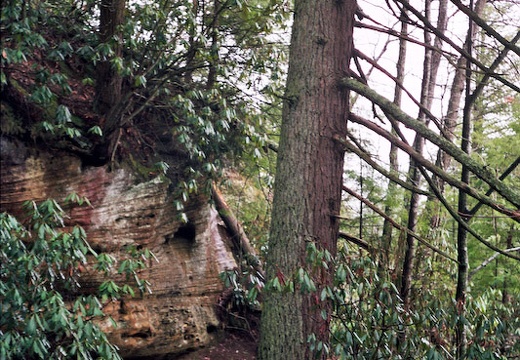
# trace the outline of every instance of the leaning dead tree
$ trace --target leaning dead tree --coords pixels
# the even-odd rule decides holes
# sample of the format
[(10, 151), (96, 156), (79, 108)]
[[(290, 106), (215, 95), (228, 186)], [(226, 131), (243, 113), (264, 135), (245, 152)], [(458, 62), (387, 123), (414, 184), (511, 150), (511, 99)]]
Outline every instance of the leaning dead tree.
[[(260, 259), (257, 256), (255, 248), (251, 244), (242, 226), (225, 200), (221, 192), (214, 183), (212, 186), (212, 198), (216, 208), (221, 218), (225, 224), (227, 230), (230, 234), (231, 239), (236, 256), (245, 258), (248, 264), (254, 268), (258, 276), (260, 276), (262, 280), (265, 280), (265, 276)], [(238, 262), (241, 259), (237, 259)]]

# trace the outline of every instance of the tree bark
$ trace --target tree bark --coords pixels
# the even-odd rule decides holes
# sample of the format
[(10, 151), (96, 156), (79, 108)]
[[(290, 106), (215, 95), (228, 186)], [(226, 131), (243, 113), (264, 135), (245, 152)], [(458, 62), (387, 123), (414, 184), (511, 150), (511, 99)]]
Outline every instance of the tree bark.
[[(389, 265), (390, 250), (392, 241), (392, 233), (393, 227), (389, 220), (392, 216), (394, 212), (394, 204), (397, 193), (397, 184), (393, 181), (388, 181), (387, 194), (384, 213), (389, 217), (384, 220), (382, 233), (381, 244), (382, 249), (379, 256), (378, 271), (380, 277), (388, 271)], [(408, 36), (408, 25), (406, 21), (406, 12), (404, 9), (400, 16), (401, 24), (401, 28), (399, 42), (399, 53), (396, 68), (397, 72), (396, 77), (396, 85), (394, 91), (394, 97), (393, 101), (396, 106), (401, 107), (402, 89), (397, 83), (404, 84), (407, 43), (404, 37)], [(398, 148), (392, 142), (390, 145), (389, 160), (390, 168), (389, 170), (391, 175), (398, 177), (399, 166), (398, 161)], [(399, 123), (392, 119), (392, 132), (395, 136), (395, 127), (399, 127)]]
[[(436, 84), (438, 68), (440, 64), (440, 48), (436, 51), (426, 45), (423, 64), (423, 77), (421, 89), (421, 97), (420, 101), (422, 106), (419, 110), (418, 119), (427, 126), (430, 120), (427, 115), (431, 110)], [(401, 289), (400, 293), (403, 300), (405, 309), (409, 310), (410, 306), (411, 286), (413, 277), (416, 246), (414, 238), (407, 233), (406, 240), (407, 245), (403, 265)], [(419, 215), (420, 194), (412, 192), (410, 198), (408, 210), (408, 221), (407, 228), (415, 233)], [(420, 187), (421, 177), (419, 166), (413, 158), (410, 158), (409, 178), (413, 186)], [(444, 0), (439, 8), (437, 27), (443, 34), (446, 28), (446, 3)], [(424, 139), (421, 134), (417, 133), (414, 140), (414, 148), (417, 153), (422, 155), (424, 144)], [(431, 4), (427, 0), (425, 3), (425, 15), (426, 19), (430, 20)], [(431, 41), (430, 31), (424, 30), (424, 43), (429, 46)], [(439, 38), (436, 38), (434, 45), (440, 47), (442, 43)]]
[[(319, 301), (319, 290), (332, 282), (332, 273), (322, 267), (314, 268), (306, 262), (308, 244), (315, 244), (317, 249), (327, 250), (335, 256), (339, 225), (337, 217), (340, 211), (344, 155), (343, 146), (332, 138), (336, 135), (346, 138), (348, 109), (348, 92), (340, 86), (340, 79), (349, 73), (349, 63), (352, 52), (352, 35), (356, 2), (352, 0), (339, 1), (331, 0), (296, 0), (294, 22), (290, 48), (289, 67), (283, 113), (283, 119), (278, 157), (269, 248), (266, 260), (268, 284), (276, 278), (282, 285), (293, 280), (299, 269), (307, 270), (316, 285), (318, 294), (303, 293), (296, 282), (294, 291), (278, 291), (271, 289), (265, 292), (262, 317), (259, 359), (309, 359), (315, 356), (307, 343), (310, 336), (314, 335), (318, 342), (328, 342), (330, 312), (328, 303)], [(321, 310), (326, 310), (327, 316), (322, 317)], [(326, 354), (317, 355), (324, 359)]]
[(222, 194), (214, 183), (212, 186), (212, 197), (216, 208), (226, 227), (230, 234), (234, 249), (234, 254), (238, 263), (241, 257), (246, 257), (248, 262), (254, 269), (259, 277), (265, 280), (265, 275), (260, 261), (257, 256), (256, 251), (250, 242), (242, 226), (227, 204)]
[(112, 47), (113, 55), (101, 60), (98, 65), (96, 71), (96, 92), (95, 107), (98, 112), (103, 115), (108, 114), (113, 107), (118, 104), (121, 99), (122, 78), (118, 71), (112, 65), (110, 61), (114, 58), (121, 56), (122, 48), (122, 36), (120, 27), (123, 23), (125, 7), (125, 0), (102, 0), (100, 6), (100, 14), (99, 39), (101, 44), (106, 43)]
[[(468, 233), (466, 228), (459, 223), (457, 234), (457, 250), (458, 268), (456, 294), (456, 299), (458, 318), (456, 325), (456, 359), (465, 359), (467, 350), (467, 334), (465, 322), (465, 307), (468, 283), (469, 264), (467, 246), (467, 237)], [(466, 94), (463, 112), (462, 129), (461, 150), (468, 154), (471, 152), (471, 112), (474, 105), (475, 98), (471, 96), (471, 88), (472, 66), (471, 62), (467, 59), (466, 63), (465, 78), (466, 82), (465, 86)], [(466, 192), (459, 190), (458, 201), (458, 213), (462, 215), (464, 221), (468, 222), (470, 218), (466, 215), (469, 212)], [(470, 16), (465, 46), (466, 51), (471, 55), (473, 48), (473, 39), (476, 33), (476, 27)], [(461, 170), (461, 183), (470, 184), (470, 170), (464, 163)], [(478, 0), (474, 9), (474, 1), (470, 0), (470, 11), (474, 10), (481, 13), (486, 2), (485, 0)]]

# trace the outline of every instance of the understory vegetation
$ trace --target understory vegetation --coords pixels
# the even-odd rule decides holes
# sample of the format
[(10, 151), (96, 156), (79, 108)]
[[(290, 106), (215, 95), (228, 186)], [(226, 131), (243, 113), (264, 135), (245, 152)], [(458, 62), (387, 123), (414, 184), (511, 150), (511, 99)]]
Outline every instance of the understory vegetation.
[[(65, 228), (66, 213), (56, 201), (48, 200), (38, 204), (28, 201), (24, 205), (27, 218), (20, 220), (5, 213), (0, 214), (0, 258), (2, 266), (0, 273), (0, 300), (1, 311), (0, 326), (0, 358), (5, 359), (68, 359), (72, 358), (91, 359), (120, 359), (116, 347), (110, 343), (99, 324), (110, 319), (104, 314), (103, 308), (106, 304), (126, 296), (135, 296), (137, 290), (142, 294), (149, 291), (148, 282), (138, 278), (138, 271), (146, 267), (146, 260), (152, 256), (149, 252), (130, 249), (128, 255), (117, 266), (117, 261), (113, 256), (95, 252), (88, 243), (85, 231), (79, 226)], [(90, 266), (105, 277), (96, 293), (90, 294), (81, 290), (80, 282), (81, 274)], [(88, 200), (72, 193), (65, 201), (66, 207), (88, 205)], [(114, 274), (121, 274), (127, 282), (118, 284), (114, 280)]]

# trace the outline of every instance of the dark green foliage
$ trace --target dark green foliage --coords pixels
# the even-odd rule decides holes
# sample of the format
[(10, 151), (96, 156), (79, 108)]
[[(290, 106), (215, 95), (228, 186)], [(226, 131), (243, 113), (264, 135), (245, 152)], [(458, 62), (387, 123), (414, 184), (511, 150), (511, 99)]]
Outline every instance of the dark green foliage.
[[(143, 259), (152, 255), (148, 252), (143, 254), (134, 250), (127, 259), (121, 262), (119, 269), (113, 269), (116, 260), (106, 254), (96, 254), (87, 243), (85, 231), (79, 226), (64, 228), (65, 212), (55, 200), (48, 200), (38, 204), (26, 201), (25, 206), (28, 216), (23, 226), (14, 216), (4, 213), (0, 214), (0, 256), (1, 260), (0, 279), (0, 359), (68, 359), (72, 358), (91, 359), (119, 359), (117, 348), (109, 343), (106, 336), (96, 324), (96, 320), (104, 319), (103, 306), (108, 302), (126, 295), (134, 296), (134, 289), (129, 284), (119, 285), (110, 279), (102, 283), (97, 294), (84, 295), (80, 291), (80, 272), (87, 266), (87, 257), (95, 257), (94, 270), (107, 274), (119, 273), (134, 277), (138, 288), (144, 292), (148, 284), (137, 277), (137, 270), (144, 267)], [(86, 201), (74, 194), (67, 198), (67, 207), (72, 203), (82, 203)]]
[[(182, 177), (198, 182), (197, 188), (208, 188), (202, 179), (212, 178), (218, 175), (227, 159), (239, 157), (245, 152), (257, 152), (266, 144), (263, 130), (272, 126), (267, 109), (279, 89), (283, 71), (285, 46), (268, 39), (289, 14), (282, 2), (196, 2), (190, 1), (128, 2), (119, 39), (101, 42), (96, 33), (98, 20), (97, 3), (89, 1), (80, 5), (74, 1), (29, 3), (13, 0), (2, 7), (2, 88), (30, 98), (32, 112), (40, 113), (23, 124), (32, 136), (50, 138), (52, 145), (71, 149), (97, 164), (114, 158), (113, 139), (121, 127), (125, 129), (118, 142), (121, 158), (133, 151), (134, 158), (148, 166), (158, 161), (178, 161), (179, 156), (189, 158)], [(96, 66), (107, 59), (118, 75), (122, 77), (121, 100), (116, 109), (111, 109), (107, 119), (97, 116), (94, 109), (78, 108), (63, 98), (71, 95), (72, 103), (79, 94), (80, 100), (90, 97), (96, 77)], [(186, 197), (191, 191), (180, 185), (179, 198)], [(122, 54), (116, 52), (116, 41), (121, 42)]]
[[(378, 277), (377, 265), (368, 257), (359, 257), (342, 245), (338, 258), (333, 261), (334, 269), (326, 265), (331, 259), (327, 251), (320, 251), (311, 245), (307, 250), (309, 262), (317, 269), (325, 267), (328, 271), (335, 270), (334, 283), (317, 291), (316, 284), (320, 281), (302, 269), (292, 276), (277, 277), (265, 285), (269, 291), (300, 291), (304, 293), (314, 293), (317, 300), (317, 306), (323, 306), (322, 314), (324, 318), (331, 316), (331, 343), (318, 342), (315, 336), (307, 338), (308, 346), (319, 355), (324, 352), (342, 359), (452, 359), (455, 353), (453, 340), (455, 325), (459, 317), (457, 308), (452, 299), (453, 293), (444, 291), (440, 288), (422, 288), (420, 298), (415, 300), (413, 309), (405, 311), (399, 292), (394, 284)], [(520, 354), (520, 318), (518, 312), (520, 305), (520, 297), (517, 293), (509, 299), (509, 303), (503, 304), (502, 291), (490, 289), (483, 294), (467, 300), (467, 310), (464, 321), (469, 331), (468, 359), (508, 359)], [(330, 314), (325, 310), (327, 302), (333, 305)], [(244, 297), (244, 292), (240, 291), (237, 301)]]
[[(392, 282), (386, 282), (378, 277), (376, 264), (368, 257), (358, 257), (351, 253), (340, 251), (340, 258), (335, 261), (335, 283), (323, 289), (319, 295), (321, 302), (329, 301), (333, 304), (331, 330), (331, 344), (320, 344), (309, 338), (310, 346), (336, 355), (340, 359), (451, 359), (455, 351), (453, 346), (454, 326), (458, 317), (456, 307), (452, 302), (453, 294), (445, 293), (434, 288), (422, 290), (420, 300), (416, 300), (414, 309), (405, 311), (397, 289)], [(465, 321), (469, 330), (469, 343), (468, 356), (472, 359), (508, 359), (520, 353), (520, 325), (517, 310), (520, 304), (520, 297), (516, 294), (507, 305), (502, 303), (502, 293), (498, 290), (490, 290), (480, 296), (468, 299), (466, 317)], [(319, 252), (309, 252), (309, 256), (317, 261), (326, 254)], [(406, 329), (407, 337), (403, 336)]]
[(260, 306), (259, 299), (264, 284), (264, 280), (256, 273), (252, 267), (244, 266), (244, 269), (240, 270), (239, 269), (229, 270), (221, 273), (220, 276), (226, 287), (232, 289), (232, 298), (236, 307), (240, 309), (256, 309)]

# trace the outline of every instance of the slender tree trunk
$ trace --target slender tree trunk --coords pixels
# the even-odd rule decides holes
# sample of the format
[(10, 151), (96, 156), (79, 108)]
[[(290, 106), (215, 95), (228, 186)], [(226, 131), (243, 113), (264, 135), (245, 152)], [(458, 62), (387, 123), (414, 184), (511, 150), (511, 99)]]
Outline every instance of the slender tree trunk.
[[(456, 300), (458, 316), (458, 320), (456, 326), (456, 358), (460, 360), (466, 358), (467, 346), (467, 333), (464, 319), (465, 315), (465, 307), (467, 292), (469, 268), (467, 249), (467, 230), (459, 224), (457, 234), (457, 250), (458, 270), (456, 294)], [(463, 112), (461, 149), (469, 155), (471, 151), (471, 112), (474, 105), (474, 97), (471, 96), (471, 77), (472, 75), (471, 62), (467, 59), (465, 75), (466, 81), (465, 87), (466, 97)], [(459, 189), (458, 202), (458, 213), (462, 215), (465, 221), (469, 221), (470, 217), (467, 202), (467, 194)], [(470, 18), (468, 31), (464, 49), (471, 55), (473, 46), (473, 39), (476, 33), (476, 27)], [(469, 185), (470, 179), (470, 170), (463, 164), (461, 172), (461, 181)], [(485, 0), (477, 1), (475, 8), (476, 13), (481, 13), (485, 4)], [(474, 4), (473, 0), (470, 0), (470, 7), (473, 11)]]
[[(510, 301), (509, 286), (508, 281), (508, 277), (504, 277), (502, 291), (502, 302), (504, 305), (508, 305)], [(509, 249), (513, 248), (513, 234), (515, 231), (514, 225), (512, 224), (508, 233), (508, 235), (506, 239), (506, 248)]]
[[(267, 285), (263, 305), (259, 359), (310, 359), (315, 356), (308, 346), (309, 336), (315, 336), (317, 341), (328, 342), (330, 312), (328, 303), (319, 301), (319, 289), (331, 284), (333, 274), (323, 267), (314, 267), (306, 261), (308, 245), (314, 244), (318, 249), (325, 249), (335, 256), (339, 225), (337, 217), (340, 211), (344, 152), (342, 145), (333, 140), (333, 136), (346, 137), (348, 108), (348, 92), (340, 86), (340, 79), (348, 74), (352, 48), (353, 17), (356, 10), (356, 2), (352, 0), (296, 0), (290, 51), (289, 66), (278, 158), (269, 246), (266, 262), (268, 285), (276, 279), (282, 286), (294, 280), (299, 268), (309, 272), (318, 290), (317, 294), (302, 292), (296, 280), (294, 291), (277, 291)], [(327, 316), (321, 316), (322, 309), (326, 311)]]
[[(380, 278), (389, 268), (389, 257), (392, 240), (392, 234), (393, 226), (389, 220), (385, 218), (383, 225), (382, 236), (382, 247), (379, 257), (378, 270)], [(406, 21), (406, 13), (404, 9), (401, 18), (401, 30), (400, 32), (402, 36), (399, 41), (399, 51), (398, 60), (396, 66), (397, 70), (396, 79), (397, 83), (404, 83), (406, 56), (406, 49), (407, 42), (405, 38), (408, 34), (408, 25)], [(387, 196), (384, 213), (392, 219), (395, 205), (394, 205), (397, 188), (397, 184), (392, 181), (388, 181)], [(398, 148), (391, 142), (389, 155), (390, 173), (398, 177)], [(393, 101), (395, 105), (401, 107), (402, 89), (396, 84), (394, 92), (394, 97)], [(395, 128), (400, 126), (397, 121), (392, 121), (392, 134), (396, 134)]]
[(100, 16), (99, 35), (100, 43), (105, 43), (111, 45), (114, 55), (101, 60), (98, 65), (96, 71), (96, 101), (95, 106), (98, 112), (102, 114), (108, 114), (111, 109), (118, 104), (121, 98), (122, 77), (110, 62), (113, 58), (121, 56), (122, 48), (122, 36), (120, 27), (123, 23), (125, 7), (125, 0), (102, 0), (100, 4)]
[[(461, 55), (456, 64), (455, 72), (450, 90), (450, 98), (448, 104), (448, 109), (446, 115), (443, 117), (442, 122), (443, 129), (447, 140), (453, 141), (455, 129), (456, 129), (462, 95), (465, 84), (465, 58)], [(430, 228), (433, 230), (437, 229), (441, 224), (441, 217), (439, 209), (442, 207), (437, 197), (430, 200), (434, 203), (430, 207), (434, 209), (433, 214), (430, 220)], [(443, 170), (447, 170), (451, 163), (451, 157), (446, 152), (439, 148), (437, 155), (436, 165)], [(445, 181), (434, 174), (433, 178), (435, 183), (441, 192), (444, 193)]]
[[(467, 343), (466, 328), (464, 322), (465, 310), (465, 306), (467, 291), (468, 273), (469, 269), (467, 249), (467, 230), (459, 224), (457, 234), (457, 248), (458, 272), (456, 294), (456, 299), (458, 318), (456, 326), (456, 358), (460, 360), (465, 359), (467, 348)], [(469, 154), (471, 149), (471, 109), (473, 105), (470, 100), (472, 68), (469, 59), (466, 63), (466, 98), (463, 113), (462, 132), (461, 149), (465, 152)], [(458, 200), (458, 213), (462, 214), (465, 221), (470, 219), (464, 216), (468, 213), (467, 200), (467, 194), (459, 189)], [(473, 30), (473, 23), (470, 19), (469, 23), (468, 36), (466, 42), (466, 50), (470, 55), (472, 52)], [(469, 184), (470, 178), (470, 172), (468, 168), (462, 165), (461, 180), (464, 183)], [(473, 9), (473, 0), (470, 0), (471, 9)]]
[[(405, 309), (409, 309), (410, 305), (411, 289), (412, 282), (416, 247), (415, 240), (411, 235), (407, 234), (406, 239), (406, 247), (402, 273), (402, 279), (400, 293), (403, 300)], [(423, 66), (423, 77), (421, 87), (421, 104), (427, 107), (432, 96), (429, 92), (432, 75), (431, 60), (432, 51), (429, 47), (425, 47)], [(420, 195), (416, 192), (412, 192), (409, 202), (407, 228), (415, 233), (419, 214), (419, 207)], [(418, 168), (419, 165), (412, 159), (410, 159), (409, 180), (413, 186), (419, 187), (421, 180), (421, 174)], [(418, 153), (422, 154), (424, 143), (424, 139), (420, 134), (416, 134), (413, 146)], [(425, 1), (425, 17), (430, 20), (430, 1)], [(430, 35), (428, 31), (424, 31), (424, 40), (425, 44), (430, 44)], [(425, 123), (425, 113), (420, 109), (418, 119)]]
[[(425, 58), (423, 66), (423, 78), (421, 96), (421, 103), (428, 112), (431, 109), (437, 83), (437, 75), (441, 59), (442, 39), (437, 36), (433, 41), (433, 47), (439, 50), (433, 51), (429, 48), (425, 48)], [(407, 236), (407, 248), (403, 265), (403, 274), (402, 279), (401, 294), (404, 300), (405, 307), (409, 307), (411, 285), (413, 270), (413, 263), (415, 255), (415, 246), (413, 237)], [(418, 193), (412, 193), (410, 201), (408, 220), (408, 228), (414, 232), (417, 222), (419, 201), (420, 197)], [(447, 0), (440, 0), (437, 19), (437, 29), (440, 34), (444, 34), (447, 27)], [(412, 160), (409, 173), (412, 184), (418, 187), (420, 186), (421, 176), (420, 172), (416, 164)], [(417, 135), (414, 141), (414, 147), (420, 154), (424, 145), (424, 140), (421, 135)], [(425, 18), (430, 19), (430, 1), (425, 1)], [(420, 110), (418, 118), (428, 124), (429, 122), (424, 111)], [(429, 44), (431, 41), (429, 32), (425, 30), (424, 37), (425, 44)]]
[[(469, 264), (468, 265), (467, 242), (467, 232), (465, 228), (459, 225), (457, 233), (457, 248), (458, 272), (456, 294), (457, 312), (459, 316), (459, 320), (457, 321), (456, 332), (457, 359), (464, 359), (467, 346), (466, 331), (464, 321), (466, 296), (467, 288)], [(470, 116), (469, 114), (463, 118), (463, 131), (462, 148), (469, 152), (470, 132)], [(463, 218), (467, 220), (464, 215), (468, 213), (467, 204), (467, 194), (459, 190), (458, 207), (458, 213), (463, 215)], [(461, 182), (469, 183), (469, 177), (470, 173), (466, 166), (462, 166)]]

